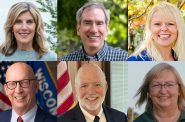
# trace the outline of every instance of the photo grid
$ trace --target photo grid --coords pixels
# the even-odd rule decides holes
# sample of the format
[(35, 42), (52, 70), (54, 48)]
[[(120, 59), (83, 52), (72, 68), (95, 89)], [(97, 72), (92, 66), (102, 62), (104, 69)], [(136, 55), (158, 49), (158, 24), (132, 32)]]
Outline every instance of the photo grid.
[(90, 0), (7, 0), (0, 2), (0, 64), (0, 122), (104, 122), (185, 122), (185, 50), (185, 1), (174, 0)]

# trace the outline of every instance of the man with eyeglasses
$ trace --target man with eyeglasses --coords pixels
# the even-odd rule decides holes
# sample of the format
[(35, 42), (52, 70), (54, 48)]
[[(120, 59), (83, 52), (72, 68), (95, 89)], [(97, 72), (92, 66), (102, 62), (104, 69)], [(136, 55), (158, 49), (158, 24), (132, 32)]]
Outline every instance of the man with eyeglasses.
[(56, 122), (57, 120), (57, 118), (47, 113), (40, 108), (39, 107), (36, 103), (36, 93), (39, 87), (39, 84), (36, 82), (34, 73), (31, 67), (25, 63), (21, 62), (18, 62), (13, 64), (7, 69), (6, 76), (6, 81), (4, 85), (4, 88), (7, 95), (12, 105), (12, 109), (8, 110), (5, 111), (0, 113), (0, 121), (5, 122)]

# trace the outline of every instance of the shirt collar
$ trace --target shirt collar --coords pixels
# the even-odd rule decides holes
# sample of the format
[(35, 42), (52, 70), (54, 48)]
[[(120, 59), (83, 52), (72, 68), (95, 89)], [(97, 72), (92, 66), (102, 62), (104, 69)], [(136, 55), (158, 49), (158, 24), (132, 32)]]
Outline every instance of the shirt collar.
[(13, 108), (12, 111), (11, 122), (17, 122), (17, 119), (19, 116), (15, 111)]
[(32, 122), (29, 120), (33, 120), (33, 122), (34, 122), (34, 118), (35, 118), (38, 106), (35, 104), (35, 106), (25, 114), (22, 116), (22, 117), (24, 121), (25, 122), (29, 122), (27, 121)]
[[(22, 118), (24, 122), (29, 122), (27, 121), (31, 122), (35, 122), (34, 121), (36, 114), (38, 106), (35, 104), (35, 106), (26, 113), (20, 117)], [(17, 118), (20, 116), (14, 111), (16, 110), (12, 109), (12, 115), (11, 122), (17, 122)]]
[(82, 51), (84, 55), (84, 59), (87, 60), (94, 60), (98, 61), (103, 60), (103, 59), (106, 54), (108, 50), (108, 46), (106, 42), (104, 42), (104, 44), (100, 51), (94, 56), (91, 56), (89, 59), (89, 57), (86, 53), (83, 46), (82, 47)]
[[(89, 119), (93, 121), (95, 117), (96, 116), (92, 115), (89, 113), (79, 104), (80, 108), (82, 111), (82, 112), (87, 120), (88, 119)], [(103, 110), (102, 105), (100, 111), (97, 116), (101, 117), (103, 113)]]
[[(157, 122), (157, 119), (155, 118), (153, 110), (151, 106), (149, 106), (146, 111), (146, 113), (148, 117), (147, 116), (148, 120), (153, 120), (150, 122)], [(185, 120), (185, 111), (183, 110), (181, 110), (181, 112), (180, 116), (178, 120), (178, 122)]]
[(179, 118), (179, 122), (183, 120), (185, 120), (185, 111), (183, 110), (182, 109), (181, 114)]

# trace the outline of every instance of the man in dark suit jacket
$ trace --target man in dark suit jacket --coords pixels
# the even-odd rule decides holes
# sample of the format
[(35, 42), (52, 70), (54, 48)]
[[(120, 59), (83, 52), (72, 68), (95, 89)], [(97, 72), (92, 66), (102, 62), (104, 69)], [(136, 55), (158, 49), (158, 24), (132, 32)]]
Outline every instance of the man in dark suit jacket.
[(127, 122), (127, 118), (125, 114), (124, 113), (108, 107), (103, 105), (103, 104), (108, 86), (106, 80), (105, 81), (105, 76), (101, 69), (96, 65), (91, 63), (87, 63), (82, 66), (78, 71), (75, 80), (75, 85), (76, 95), (79, 102), (74, 108), (69, 111), (58, 117), (58, 122), (95, 122), (95, 118), (98, 116), (100, 122)]
[(35, 80), (35, 76), (33, 71), (31, 67), (25, 63), (21, 62), (18, 62), (13, 64), (7, 69), (6, 76), (6, 80), (4, 86), (5, 91), (12, 105), (12, 109), (8, 110), (5, 111), (0, 113), (0, 121), (5, 122), (9, 122), (13, 121), (17, 122), (55, 122), (57, 121), (57, 117), (55, 117), (47, 113), (41, 109), (40, 109), (36, 103), (36, 95), (35, 95), (37, 91), (39, 86), (37, 82)]
[[(86, 122), (86, 120), (79, 106), (79, 104), (77, 104), (73, 109), (65, 113), (58, 118), (58, 122)], [(124, 113), (121, 112), (106, 106), (103, 106), (103, 110), (105, 114), (107, 122), (127, 122), (127, 119)]]
[[(38, 107), (36, 115), (34, 122), (57, 122), (57, 118), (47, 113), (40, 108)], [(11, 120), (12, 113), (12, 109), (10, 110), (8, 110), (0, 113), (0, 121), (5, 122), (10, 122)]]

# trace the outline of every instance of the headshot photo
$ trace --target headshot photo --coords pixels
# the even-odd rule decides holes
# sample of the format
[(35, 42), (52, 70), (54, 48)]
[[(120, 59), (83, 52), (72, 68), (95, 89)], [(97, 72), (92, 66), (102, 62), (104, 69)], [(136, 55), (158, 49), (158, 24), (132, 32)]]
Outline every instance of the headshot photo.
[[(135, 5), (133, 0), (129, 1), (129, 5), (130, 7), (128, 11), (129, 15), (128, 23), (129, 33), (129, 37), (128, 41), (129, 45), (129, 51), (130, 57), (129, 55), (128, 61), (184, 61), (185, 59), (185, 49), (184, 51), (185, 43), (185, 39), (184, 35), (185, 31), (185, 27), (184, 10), (185, 6), (184, 2), (180, 1), (171, 2), (159, 1), (161, 2), (147, 1), (149, 2), (140, 1), (144, 4), (140, 5), (142, 4)], [(137, 7), (137, 10), (133, 9)], [(143, 9), (138, 9), (141, 8)]]
[[(117, 63), (111, 64), (108, 62), (96, 62), (92, 61), (88, 62), (65, 62), (63, 61), (58, 64), (59, 65), (58, 70), (60, 70), (58, 73), (58, 109), (57, 107), (58, 115), (58, 121), (66, 121), (71, 122), (75, 121), (80, 122), (106, 122), (104, 121), (113, 122), (127, 122), (127, 118), (125, 112), (125, 106), (119, 106), (124, 104), (126, 100), (123, 91), (117, 91), (123, 87), (123, 79), (117, 80), (120, 87), (116, 87), (117, 84), (115, 84), (116, 79), (114, 78), (110, 79), (110, 77), (115, 77), (116, 73), (110, 74), (110, 70), (115, 71), (115, 69), (118, 65), (123, 69), (127, 65), (122, 62), (122, 64)], [(110, 66), (115, 67), (110, 69)], [(117, 98), (116, 95), (121, 96)], [(68, 104), (71, 103), (71, 105)], [(121, 78), (121, 74), (120, 75)]]
[(59, 49), (58, 55), (62, 61), (124, 61), (128, 58), (127, 49), (127, 2), (118, 2), (110, 1), (104, 2), (103, 0), (98, 1), (94, 0), (84, 1), (78, 0), (74, 3), (66, 2), (63, 0), (58, 1), (58, 31), (57, 29), (58, 35), (58, 51)]
[[(3, 31), (2, 35), (4, 36), (0, 42), (0, 60), (3, 61), (55, 61), (57, 60), (57, 56), (55, 52), (56, 48), (56, 33), (52, 33), (57, 31), (56, 30), (56, 3), (55, 5), (54, 2), (50, 1), (52, 3), (50, 4), (43, 2), (38, 3), (40, 2), (33, 1), (31, 2), (18, 0), (14, 2), (7, 0), (9, 1), (2, 1), (4, 2), (0, 4), (5, 6), (6, 8), (2, 14), (6, 13), (4, 20), (3, 22), (3, 19), (1, 25), (5, 25), (2, 27)], [(49, 8), (53, 8), (54, 13), (49, 12)], [(48, 14), (42, 15), (40, 14), (44, 12)], [(49, 7), (44, 9), (44, 6), (48, 6)], [(52, 25), (51, 21), (53, 21)]]
[[(0, 65), (1, 69), (0, 78), (0, 91), (1, 96), (0, 97), (1, 102), (0, 105), (0, 120), (4, 122), (55, 122), (57, 121), (56, 112), (57, 101), (56, 96), (56, 80), (51, 80), (57, 78), (55, 77), (54, 76), (54, 72), (53, 68), (56, 67), (55, 63), (47, 62), (18, 62), (14, 63), (10, 62), (1, 62)], [(52, 70), (53, 74), (48, 73), (51, 72), (48, 70)], [(42, 75), (38, 76), (38, 73), (42, 73)], [(45, 86), (45, 88), (42, 87)]]
[(128, 115), (129, 121), (138, 122), (142, 122), (157, 121), (161, 122), (170, 121), (176, 122), (177, 121), (185, 121), (185, 116), (184, 118), (185, 112), (185, 75), (184, 71), (185, 63), (183, 62), (128, 62), (128, 76), (129, 100), (130, 102), (128, 106), (130, 108), (130, 112)]

